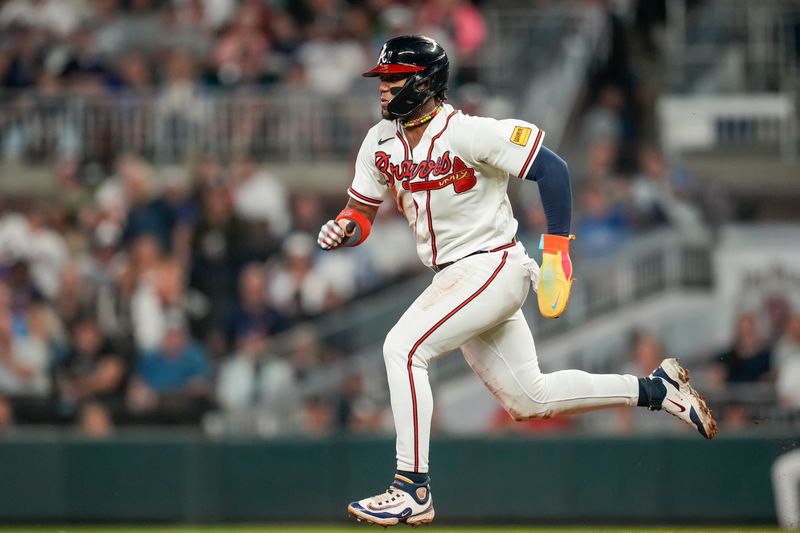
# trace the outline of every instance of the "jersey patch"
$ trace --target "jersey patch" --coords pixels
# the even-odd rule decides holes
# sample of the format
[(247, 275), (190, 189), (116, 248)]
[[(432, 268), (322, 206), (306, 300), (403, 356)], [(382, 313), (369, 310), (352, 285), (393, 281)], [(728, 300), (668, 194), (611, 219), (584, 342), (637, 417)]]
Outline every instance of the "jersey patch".
[(526, 146), (531, 134), (532, 129), (528, 127), (516, 126), (511, 134), (510, 141), (515, 144), (522, 146)]

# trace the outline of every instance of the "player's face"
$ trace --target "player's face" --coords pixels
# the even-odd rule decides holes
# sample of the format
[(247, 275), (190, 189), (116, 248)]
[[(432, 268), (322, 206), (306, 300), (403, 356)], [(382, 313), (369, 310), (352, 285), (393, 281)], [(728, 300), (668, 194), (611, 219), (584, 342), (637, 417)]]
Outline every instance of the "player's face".
[(382, 117), (385, 119), (389, 120), (393, 118), (389, 113), (387, 107), (389, 103), (395, 97), (391, 89), (400, 89), (405, 83), (408, 76), (404, 74), (389, 74), (380, 76), (380, 84), (379, 88), (380, 92), (380, 98)]

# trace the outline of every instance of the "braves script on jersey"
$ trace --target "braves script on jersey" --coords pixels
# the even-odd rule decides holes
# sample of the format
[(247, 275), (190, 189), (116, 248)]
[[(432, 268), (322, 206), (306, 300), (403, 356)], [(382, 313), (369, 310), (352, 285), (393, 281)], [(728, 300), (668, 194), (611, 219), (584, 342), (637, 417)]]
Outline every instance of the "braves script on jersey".
[(418, 145), (412, 150), (403, 132), (396, 122), (384, 120), (370, 129), (359, 150), (354, 179), (348, 193), (355, 200), (373, 206), (381, 205), (385, 191), (391, 190), (415, 233), (419, 258), (429, 267), (457, 260), (479, 250), (488, 250), (512, 243), (517, 227), (506, 192), (509, 175), (524, 177), (542, 145), (544, 133), (532, 124), (517, 120), (499, 120), (465, 115), (446, 103), (426, 129)]

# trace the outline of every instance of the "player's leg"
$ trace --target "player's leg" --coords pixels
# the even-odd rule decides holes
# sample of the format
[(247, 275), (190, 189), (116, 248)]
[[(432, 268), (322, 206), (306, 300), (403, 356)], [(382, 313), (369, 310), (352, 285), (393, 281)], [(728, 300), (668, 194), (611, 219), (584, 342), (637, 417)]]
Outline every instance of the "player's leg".
[(540, 371), (533, 336), (520, 309), (510, 317), (491, 329), (467, 341), (462, 348), (466, 361), (514, 419), (545, 418), (560, 414), (571, 414), (612, 407), (636, 406), (639, 398), (639, 383), (637, 377), (630, 375), (597, 375), (577, 370), (566, 370), (545, 374)]
[(688, 372), (680, 366), (676, 359), (667, 359), (648, 377), (608, 374), (598, 375), (576, 370), (566, 370), (545, 374), (540, 371), (532, 334), (520, 309), (513, 316), (465, 343), (462, 350), (468, 363), (514, 419), (545, 418), (560, 414), (573, 414), (612, 407), (633, 406), (648, 407), (655, 410), (663, 409), (695, 428), (706, 438), (712, 438), (716, 433), (716, 424), (702, 397), (688, 384)]
[(795, 529), (800, 528), (800, 450), (795, 450), (780, 456), (774, 463), (772, 467), (772, 482), (778, 519), (781, 526), (786, 529)]
[[(350, 504), (349, 511), (358, 518), (382, 525), (393, 525), (401, 520), (411, 523), (418, 519), (432, 520), (433, 512), (427, 478), (430, 431), (433, 402), (428, 376), (428, 364), (436, 356), (455, 349), (477, 333), (492, 327), (514, 313), (524, 300), (528, 283), (528, 269), (520, 262), (524, 254), (503, 252), (471, 256), (436, 274), (432, 283), (415, 301), (388, 334), (384, 346), (384, 355), (390, 391), (391, 404), (397, 433), (397, 475), (388, 492)], [(411, 509), (411, 517), (397, 516), (393, 511)]]

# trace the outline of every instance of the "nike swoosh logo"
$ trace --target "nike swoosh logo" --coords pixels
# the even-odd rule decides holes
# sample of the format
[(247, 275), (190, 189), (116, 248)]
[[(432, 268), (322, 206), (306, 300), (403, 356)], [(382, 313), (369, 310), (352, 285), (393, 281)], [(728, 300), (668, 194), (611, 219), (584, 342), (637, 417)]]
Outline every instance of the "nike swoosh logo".
[(561, 290), (559, 290), (559, 292), (554, 302), (551, 307), (552, 310), (555, 310), (557, 306), (560, 299), (561, 294)]
[(667, 400), (682, 410), (680, 412), (682, 413), (686, 411), (686, 407), (685, 407), (670, 399)]
[(381, 145), (395, 138), (396, 137), (389, 137), (389, 138), (381, 140), (378, 141), (378, 145)]

